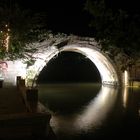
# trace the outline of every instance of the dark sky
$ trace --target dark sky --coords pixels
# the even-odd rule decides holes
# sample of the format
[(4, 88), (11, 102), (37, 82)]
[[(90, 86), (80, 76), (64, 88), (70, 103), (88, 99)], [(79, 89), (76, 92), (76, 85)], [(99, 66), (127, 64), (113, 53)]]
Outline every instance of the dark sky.
[(47, 21), (48, 27), (49, 29), (54, 31), (55, 32), (62, 32), (72, 34), (70, 33), (79, 34), (88, 34), (89, 29), (88, 24), (90, 20), (90, 17), (89, 17), (87, 12), (84, 9), (85, 0), (69, 0), (71, 1), (64, 0), (66, 1), (58, 0), (36, 0), (31, 3), (31, 0), (29, 6), (28, 4), (27, 6), (25, 1), (21, 2), (25, 5), (24, 6), (30, 7), (35, 10), (38, 11), (45, 11), (47, 15)]
[[(71, 33), (80, 35), (84, 36), (88, 36), (92, 35), (91, 28), (90, 30), (89, 25), (91, 17), (88, 12), (84, 10), (86, 0), (68, 0), (70, 1), (64, 0), (22, 0), (18, 0), (23, 2), (22, 3), (22, 4), (27, 7), (29, 7), (34, 10), (39, 11), (41, 10), (46, 12), (47, 16), (47, 21), (48, 27), (49, 29), (54, 31), (55, 32), (62, 32), (71, 34)], [(130, 12), (135, 12), (140, 11), (140, 7), (137, 0), (106, 0), (108, 6), (114, 9), (119, 9), (121, 8)]]
[[(22, 7), (27, 8), (28, 8), (35, 11), (45, 11), (47, 15), (47, 17), (46, 21), (48, 29), (53, 31), (56, 32), (62, 32), (70, 34), (72, 33), (73, 34), (84, 36), (88, 36), (92, 35), (91, 29), (89, 28), (89, 24), (92, 18), (87, 11), (84, 10), (84, 7), (86, 0), (68, 0), (70, 1), (65, 0), (0, 0), (3, 1), (11, 1), (11, 3), (15, 3), (13, 2), (17, 1)], [(106, 0), (108, 7), (110, 7), (114, 9), (118, 9), (121, 8), (130, 12), (138, 12), (140, 11), (140, 7), (137, 0)]]

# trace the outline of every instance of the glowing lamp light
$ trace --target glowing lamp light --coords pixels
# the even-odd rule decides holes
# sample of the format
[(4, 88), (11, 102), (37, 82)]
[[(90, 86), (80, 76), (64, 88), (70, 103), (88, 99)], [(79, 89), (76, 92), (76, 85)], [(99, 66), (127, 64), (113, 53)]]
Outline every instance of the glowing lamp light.
[(5, 40), (5, 44), (6, 52), (8, 52), (9, 48), (9, 41), (10, 37), (7, 33), (7, 36)]
[(2, 45), (4, 48), (7, 53), (9, 49), (10, 34), (9, 36), (10, 28), (9, 29), (7, 23), (5, 26), (5, 29), (1, 30), (0, 32), (2, 35)]
[(124, 83), (126, 87), (128, 84), (128, 71), (125, 70), (124, 73)]

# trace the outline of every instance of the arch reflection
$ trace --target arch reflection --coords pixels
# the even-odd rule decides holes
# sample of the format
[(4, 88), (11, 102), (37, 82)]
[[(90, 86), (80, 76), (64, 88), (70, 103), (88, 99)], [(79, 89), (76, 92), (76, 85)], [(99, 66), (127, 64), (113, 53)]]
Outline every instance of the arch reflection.
[(70, 133), (78, 133), (83, 131), (87, 131), (91, 129), (93, 130), (101, 126), (104, 121), (107, 117), (107, 115), (111, 110), (116, 100), (118, 90), (116, 88), (110, 87), (102, 86), (99, 92), (96, 97), (91, 100), (87, 105), (83, 107), (81, 111), (76, 113), (69, 116), (57, 115), (52, 116), (51, 123), (51, 125), (53, 129), (56, 133), (62, 132), (66, 133), (67, 131), (70, 135)]

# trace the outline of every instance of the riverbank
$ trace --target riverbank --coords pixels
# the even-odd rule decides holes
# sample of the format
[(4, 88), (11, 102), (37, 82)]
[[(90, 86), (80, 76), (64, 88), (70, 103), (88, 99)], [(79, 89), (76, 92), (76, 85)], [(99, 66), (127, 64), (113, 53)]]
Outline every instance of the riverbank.
[(129, 86), (132, 87), (140, 87), (140, 81), (130, 81)]
[(38, 139), (43, 139), (47, 137), (48, 137), (50, 128), (49, 124), (51, 116), (45, 109), (41, 103), (39, 102), (37, 102), (36, 111), (31, 110), (33, 111), (28, 110), (23, 100), (17, 87), (11, 86), (7, 87), (4, 87), (0, 88), (0, 132), (0, 139), (6, 140), (9, 139), (9, 140), (14, 139)]

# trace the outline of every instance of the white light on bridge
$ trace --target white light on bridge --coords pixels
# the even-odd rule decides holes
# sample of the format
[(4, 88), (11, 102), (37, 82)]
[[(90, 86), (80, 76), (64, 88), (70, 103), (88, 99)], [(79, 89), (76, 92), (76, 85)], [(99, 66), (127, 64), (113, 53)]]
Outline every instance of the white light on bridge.
[[(82, 54), (86, 57), (90, 59), (95, 65), (97, 68), (99, 72), (101, 77), (102, 83), (106, 84), (110, 84), (114, 85), (114, 84), (118, 83), (118, 78), (115, 70), (111, 62), (98, 50), (94, 48), (84, 47), (80, 45), (76, 45), (76, 44), (74, 45), (69, 45), (62, 47), (59, 49), (56, 47), (55, 46), (49, 47), (49, 50), (46, 46), (46, 50), (45, 51), (45, 46), (43, 49), (39, 48), (41, 49), (37, 52), (33, 54), (33, 59), (34, 57), (35, 61), (34, 65), (31, 66), (26, 69), (27, 68), (23, 68), (23, 71), (27, 71), (26, 72), (26, 77), (30, 77), (32, 79), (36, 78), (42, 70), (45, 65), (59, 53), (65, 51), (70, 51), (77, 52)], [(25, 72), (21, 73), (22, 74), (21, 77), (23, 74), (25, 78)], [(30, 73), (30, 76), (28, 76), (28, 73)], [(19, 63), (17, 66), (20, 67)], [(16, 74), (15, 76), (17, 76)]]
[(92, 61), (95, 65), (99, 71), (102, 81), (102, 83), (107, 84), (117, 85), (115, 84), (118, 82), (118, 78), (115, 70), (113, 66), (105, 56), (98, 50), (92, 48), (82, 47), (75, 45), (71, 45), (66, 47), (61, 48), (60, 52), (61, 51), (71, 51), (78, 52), (84, 55)]

